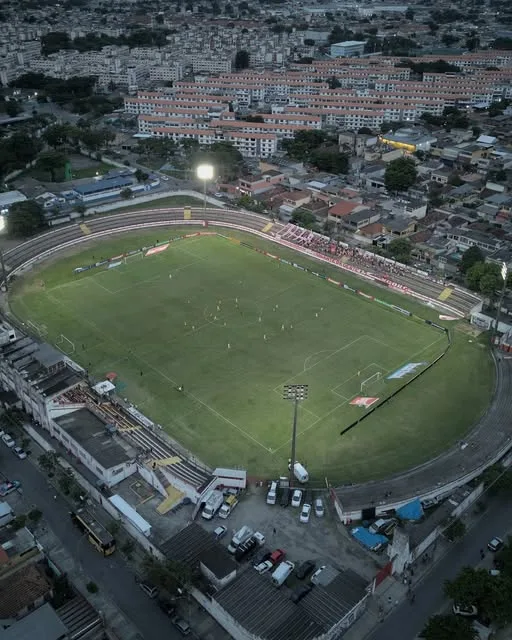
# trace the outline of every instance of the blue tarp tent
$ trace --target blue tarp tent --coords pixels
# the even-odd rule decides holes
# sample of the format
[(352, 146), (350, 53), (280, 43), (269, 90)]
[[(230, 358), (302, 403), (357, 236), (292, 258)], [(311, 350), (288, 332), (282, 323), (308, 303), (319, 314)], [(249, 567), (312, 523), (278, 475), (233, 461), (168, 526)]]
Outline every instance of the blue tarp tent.
[(407, 520), (416, 521), (421, 519), (424, 514), (423, 510), (422, 505), (418, 498), (396, 510), (396, 516), (402, 520)]
[(351, 534), (362, 544), (367, 548), (371, 550), (375, 550), (381, 545), (386, 545), (388, 541), (387, 537), (379, 534), (373, 534), (369, 532), (369, 530), (363, 527), (356, 527), (351, 530)]

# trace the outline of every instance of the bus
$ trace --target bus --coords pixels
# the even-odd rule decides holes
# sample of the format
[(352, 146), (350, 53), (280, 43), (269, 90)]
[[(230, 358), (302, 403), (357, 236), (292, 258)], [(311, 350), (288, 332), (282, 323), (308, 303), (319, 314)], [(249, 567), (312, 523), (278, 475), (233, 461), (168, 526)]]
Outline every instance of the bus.
[(87, 534), (89, 542), (101, 553), (105, 556), (111, 555), (115, 551), (116, 545), (115, 539), (97, 519), (88, 511), (84, 509), (80, 509), (74, 512), (70, 512), (71, 518), (74, 524), (82, 531)]

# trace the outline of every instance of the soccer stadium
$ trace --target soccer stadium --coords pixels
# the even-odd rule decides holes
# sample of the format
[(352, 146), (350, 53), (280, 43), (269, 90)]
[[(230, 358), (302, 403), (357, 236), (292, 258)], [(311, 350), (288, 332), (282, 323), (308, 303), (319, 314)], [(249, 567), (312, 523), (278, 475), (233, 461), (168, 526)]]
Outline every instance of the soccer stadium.
[[(316, 482), (337, 484), (376, 479), (423, 464), (463, 438), (488, 407), (494, 386), (494, 368), (488, 347), (481, 338), (467, 333), (465, 320), (448, 305), (425, 305), (426, 296), (408, 297), (386, 285), (402, 267), (384, 262), (370, 265), (379, 277), (361, 279), (368, 258), (362, 253), (287, 227), (276, 237), (217, 226), (184, 226), (175, 225), (90, 239), (33, 267), (11, 284), (10, 310), (34, 333), (53, 344), (86, 369), (94, 381), (111, 380), (117, 392), (207, 466), (244, 467), (251, 477), (263, 479), (286, 473), (291, 447), (293, 404), (282, 396), (285, 385), (308, 384), (308, 398), (299, 404), (296, 455)], [(321, 261), (294, 250), (312, 247), (327, 258)]]

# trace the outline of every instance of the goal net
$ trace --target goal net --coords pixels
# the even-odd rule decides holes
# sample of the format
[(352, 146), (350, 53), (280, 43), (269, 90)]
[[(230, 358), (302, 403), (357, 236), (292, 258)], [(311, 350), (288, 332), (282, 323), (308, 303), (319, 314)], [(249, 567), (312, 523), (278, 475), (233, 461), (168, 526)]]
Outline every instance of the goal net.
[(129, 264), (136, 261), (140, 261), (144, 256), (143, 251), (138, 251), (140, 252), (134, 253), (135, 254), (125, 256), (124, 260), (125, 264)]
[(75, 344), (63, 334), (60, 334), (57, 339), (56, 344), (58, 347), (64, 354), (69, 355), (75, 353)]
[(377, 372), (361, 381), (361, 385), (360, 389), (361, 393), (374, 393), (382, 389), (384, 385), (384, 376), (382, 372)]

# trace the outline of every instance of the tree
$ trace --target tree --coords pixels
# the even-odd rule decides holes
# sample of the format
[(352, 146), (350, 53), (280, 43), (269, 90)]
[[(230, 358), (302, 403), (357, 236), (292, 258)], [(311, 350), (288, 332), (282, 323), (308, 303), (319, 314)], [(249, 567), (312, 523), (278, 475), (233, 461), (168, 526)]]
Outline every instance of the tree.
[(172, 593), (176, 593), (179, 588), (187, 587), (191, 583), (192, 575), (188, 567), (180, 563), (169, 560), (161, 562), (150, 556), (146, 556), (143, 562), (143, 566), (149, 580), (156, 585)]
[(407, 20), (412, 21), (414, 18), (415, 14), (413, 9), (409, 7), (404, 14)]
[(63, 153), (58, 151), (47, 151), (40, 154), (36, 162), (36, 168), (40, 170), (49, 172), (51, 182), (55, 182), (55, 174), (56, 170), (64, 168), (68, 160), (67, 156)]
[(79, 203), (74, 206), (74, 210), (82, 216), (86, 213), (87, 209), (87, 208), (83, 203)]
[(348, 173), (349, 167), (349, 159), (347, 155), (339, 152), (339, 149), (336, 145), (331, 147), (321, 147), (313, 151), (310, 157), (310, 161), (317, 169), (331, 173), (342, 174)]
[(398, 159), (391, 161), (388, 165), (385, 172), (385, 185), (387, 190), (393, 192), (407, 191), (415, 182), (417, 177), (417, 173), (414, 160), (407, 158), (398, 158)]
[(404, 264), (409, 264), (411, 257), (412, 246), (410, 241), (406, 238), (397, 238), (390, 242), (387, 248), (387, 252), (389, 256), (400, 262)]
[(466, 274), (471, 267), (476, 263), (484, 261), (484, 256), (481, 250), (477, 245), (473, 245), (464, 252), (462, 256), (461, 261), (459, 268), (462, 274)]
[(329, 89), (333, 90), (341, 87), (341, 82), (333, 75), (328, 79), (328, 83)]
[(45, 222), (44, 211), (40, 204), (32, 200), (26, 200), (26, 201), (14, 203), (10, 208), (9, 215), (7, 218), (7, 226), (9, 235), (17, 237), (28, 237), (34, 234), (45, 226)]
[(28, 514), (28, 519), (31, 521), (35, 524), (37, 524), (40, 520), (41, 519), (43, 514), (41, 513), (43, 512), (38, 509), (32, 509)]
[(458, 539), (463, 537), (466, 532), (466, 527), (464, 523), (460, 519), (456, 518), (444, 531), (446, 537), (451, 543)]
[(64, 145), (68, 140), (68, 136), (71, 132), (69, 125), (56, 124), (49, 127), (43, 132), (42, 137), (48, 145), (55, 149), (59, 147)]
[(238, 50), (235, 56), (235, 69), (240, 70), (248, 68), (250, 63), (250, 57), (249, 53), (245, 50)]
[(459, 616), (449, 615), (433, 615), (428, 621), (420, 635), (425, 640), (476, 640), (479, 634), (474, 630), (471, 620)]
[(373, 134), (372, 130), (368, 127), (362, 126), (364, 127), (359, 128), (357, 133), (363, 135), (371, 135)]
[(125, 199), (129, 199), (131, 198), (133, 194), (131, 189), (128, 187), (123, 189), (122, 189), (120, 193), (121, 198)]
[(512, 495), (512, 470), (504, 468), (501, 463), (495, 463), (495, 464), (487, 468), (484, 472), (481, 477), (484, 483), (485, 489), (488, 491), (489, 495), (495, 495), (499, 493), (503, 493), (508, 495)]
[(306, 229), (310, 229), (315, 231), (319, 231), (319, 229), (316, 218), (312, 213), (303, 210), (299, 208), (294, 211), (292, 215), (291, 222)]
[(476, 569), (469, 567), (465, 567), (454, 580), (445, 582), (445, 594), (456, 602), (466, 606), (472, 605), (476, 606), (481, 614), (488, 617), (499, 626), (509, 624), (512, 620), (512, 610), (509, 605), (512, 597), (512, 580), (506, 575), (491, 576), (488, 570), (483, 568)]
[(149, 175), (149, 174), (145, 172), (140, 169), (137, 169), (134, 175), (138, 183), (144, 182), (148, 179)]
[(301, 130), (296, 133), (293, 139), (289, 139), (283, 140), (283, 147), (290, 158), (309, 162), (312, 152), (322, 145), (326, 139), (326, 133), (320, 130)]
[(57, 456), (55, 452), (49, 451), (42, 454), (38, 457), (38, 462), (41, 468), (48, 473), (50, 473), (54, 471), (57, 464)]
[(6, 114), (10, 117), (15, 117), (20, 114), (23, 110), (22, 106), (21, 106), (17, 100), (10, 99), (5, 105), (5, 110)]

